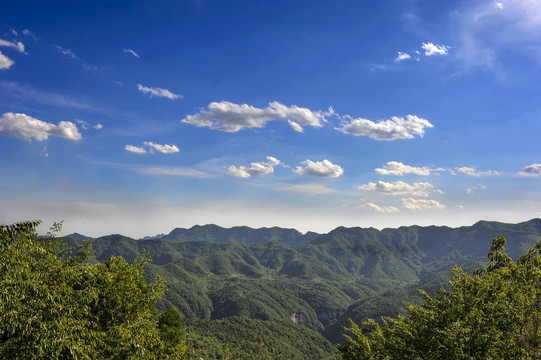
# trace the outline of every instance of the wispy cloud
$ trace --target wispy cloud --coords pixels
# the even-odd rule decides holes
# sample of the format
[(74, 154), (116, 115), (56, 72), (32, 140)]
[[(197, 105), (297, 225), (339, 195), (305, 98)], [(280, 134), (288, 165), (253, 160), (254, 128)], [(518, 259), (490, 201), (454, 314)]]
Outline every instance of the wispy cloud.
[(404, 207), (409, 210), (413, 210), (436, 209), (441, 209), (445, 208), (445, 205), (444, 205), (439, 202), (435, 200), (418, 199), (412, 198), (402, 198), (401, 200)]
[(503, 172), (499, 171), (490, 170), (486, 171), (479, 171), (475, 168), (474, 167), (464, 166), (466, 167), (456, 168), (459, 173), (467, 174), (466, 175), (474, 177), (493, 176), (499, 176), (503, 174)]
[(130, 53), (131, 54), (135, 57), (139, 59), (140, 57), (134, 50), (128, 49), (127, 50), (126, 48), (122, 50), (126, 53)]
[(293, 170), (294, 173), (302, 175), (307, 175), (319, 177), (333, 178), (338, 177), (342, 175), (344, 171), (342, 167), (336, 164), (333, 164), (329, 161), (325, 159), (323, 161), (319, 161), (315, 162), (308, 159), (302, 162), (305, 166), (303, 167), (299, 166)]
[(360, 205), (360, 207), (368, 208), (373, 210), (377, 212), (384, 213), (392, 213), (397, 212), (400, 210), (399, 209), (393, 206), (380, 206), (374, 203), (369, 203), (371, 202)]
[(275, 188), (280, 191), (285, 191), (299, 193), (308, 195), (312, 196), (317, 195), (325, 195), (334, 193), (338, 192), (335, 189), (327, 187), (326, 185), (318, 183), (309, 183), (305, 184), (296, 184), (282, 185)]
[(205, 127), (226, 132), (236, 132), (246, 128), (262, 128), (270, 121), (285, 121), (287, 120), (292, 129), (298, 132), (302, 132), (304, 126), (308, 126), (321, 127), (327, 113), (320, 111), (314, 111), (294, 105), (289, 107), (278, 102), (271, 102), (267, 108), (258, 108), (245, 104), (240, 105), (226, 101), (219, 102), (211, 102), (206, 110), (202, 110), (198, 113), (194, 115), (187, 115), (181, 122), (201, 127)]
[(541, 164), (532, 164), (525, 167), (519, 172), (515, 176), (522, 177), (537, 177), (541, 176)]
[(82, 137), (78, 130), (76, 125), (72, 122), (62, 121), (57, 125), (45, 122), (22, 113), (13, 113), (9, 112), (4, 114), (0, 119), (0, 134), (8, 136), (13, 136), (22, 139), (29, 139), (34, 138), (39, 141), (47, 140), (49, 136), (55, 136), (73, 140), (80, 140)]
[(64, 107), (68, 107), (80, 109), (92, 109), (92, 105), (59, 94), (41, 91), (26, 85), (19, 84), (19, 83), (0, 80), (0, 90), (6, 94), (19, 98), (32, 100), (42, 104)]
[(0, 70), (3, 69), (9, 69), (15, 62), (0, 52)]
[(38, 40), (38, 39), (35, 34), (31, 31), (27, 29), (23, 29), (22, 33), (23, 33), (24, 36), (30, 37), (34, 40)]
[(342, 128), (336, 128), (343, 133), (358, 136), (367, 136), (375, 140), (391, 141), (399, 139), (413, 139), (416, 135), (423, 137), (425, 132), (425, 128), (432, 128), (433, 126), (429, 121), (414, 115), (407, 115), (407, 118), (393, 116), (391, 119), (384, 121), (374, 122), (370, 120), (361, 118), (352, 120), (348, 123), (342, 124)]
[(79, 57), (70, 49), (64, 48), (58, 45), (55, 45), (59, 52), (63, 54), (66, 58), (76, 60), (81, 63), (83, 67), (87, 70), (97, 70), (97, 66), (91, 65), (85, 60)]
[(9, 47), (13, 48), (17, 50), (22, 53), (25, 53), (25, 47), (23, 43), (19, 42), (12, 42), (1, 39), (0, 40), (0, 46)]
[(238, 167), (234, 166), (230, 166), (226, 172), (227, 175), (244, 178), (257, 177), (272, 173), (274, 172), (274, 167), (282, 164), (280, 160), (270, 156), (267, 156), (267, 161), (257, 162), (252, 162), (249, 167), (247, 166), (240, 166)]
[(467, 194), (471, 194), (478, 190), (482, 190), (486, 189), (486, 186), (481, 184), (478, 184), (480, 185), (472, 186), (467, 188), (466, 191)]
[(125, 150), (135, 153), (140, 154), (144, 154), (149, 152), (152, 153), (156, 151), (166, 154), (170, 154), (179, 152), (179, 148), (175, 145), (171, 145), (167, 144), (162, 145), (151, 142), (144, 142), (144, 144), (147, 148), (130, 145), (125, 145)]
[(166, 89), (155, 87), (147, 87), (140, 84), (137, 85), (139, 91), (143, 92), (144, 93), (148, 93), (152, 96), (163, 97), (173, 100), (184, 97), (181, 95), (172, 93), (172, 92)]
[(141, 173), (149, 175), (162, 175), (171, 176), (188, 177), (205, 178), (210, 177), (210, 175), (202, 171), (197, 170), (188, 168), (180, 167), (147, 167), (149, 168), (144, 168), (137, 170)]
[(411, 184), (401, 181), (391, 183), (380, 181), (376, 182), (371, 182), (357, 187), (360, 190), (378, 192), (387, 195), (411, 195), (416, 196), (427, 197), (430, 192), (434, 191), (434, 186), (427, 182), (416, 182)]

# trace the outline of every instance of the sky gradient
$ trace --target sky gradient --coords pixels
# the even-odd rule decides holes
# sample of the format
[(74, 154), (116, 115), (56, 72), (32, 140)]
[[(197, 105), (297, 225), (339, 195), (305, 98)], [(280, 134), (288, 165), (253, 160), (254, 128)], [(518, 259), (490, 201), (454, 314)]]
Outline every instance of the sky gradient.
[(64, 234), (76, 231), (91, 236), (115, 233), (136, 237), (168, 232), (174, 228), (213, 223), (223, 226), (288, 227), (325, 233), (338, 226), (393, 227), (404, 225), (470, 225), (479, 220), (518, 222), (541, 216), (541, 2), (532, 0), (486, 1), (227, 1), (96, 1), (91, 3), (24, 1), (0, 3), (0, 172), (0, 224), (42, 218), (45, 230), (54, 221), (64, 220)]

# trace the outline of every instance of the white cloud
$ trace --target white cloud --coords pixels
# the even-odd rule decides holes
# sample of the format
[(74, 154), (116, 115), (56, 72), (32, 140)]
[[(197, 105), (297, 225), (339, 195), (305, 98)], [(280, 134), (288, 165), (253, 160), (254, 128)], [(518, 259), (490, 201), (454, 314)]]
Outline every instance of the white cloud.
[(231, 165), (226, 172), (227, 176), (228, 175), (244, 178), (249, 178), (253, 176), (262, 176), (274, 172), (274, 167), (282, 164), (280, 160), (270, 156), (267, 156), (267, 162), (252, 162), (249, 167), (245, 166), (241, 166), (237, 167)]
[(31, 37), (35, 40), (38, 40), (34, 33), (27, 29), (23, 29), (23, 32), (22, 30), (23, 35), (28, 36), (26, 37)]
[(10, 66), (14, 64), (14, 61), (4, 55), (0, 52), (0, 69), (9, 69)]
[(414, 167), (406, 165), (400, 162), (392, 161), (387, 163), (381, 168), (376, 168), (375, 170), (378, 174), (383, 175), (391, 175), (402, 176), (408, 174), (413, 174), (417, 175), (426, 176), (430, 175), (432, 171), (441, 170), (439, 169), (431, 169), (427, 167)]
[(308, 159), (302, 162), (305, 166), (305, 167), (298, 166), (293, 172), (302, 175), (308, 175), (320, 177), (334, 178), (342, 175), (344, 171), (339, 165), (333, 164), (329, 161), (325, 159), (319, 162), (314, 162)]
[(74, 123), (65, 121), (61, 121), (58, 125), (51, 124), (31, 117), (25, 114), (7, 112), (0, 119), (0, 134), (10, 136), (14, 136), (21, 139), (29, 139), (34, 138), (39, 141), (47, 140), (49, 136), (56, 136), (73, 140), (80, 140), (82, 137)]
[(439, 202), (435, 200), (418, 199), (410, 198), (402, 198), (401, 200), (404, 207), (409, 210), (413, 210), (434, 209), (440, 209), (445, 208), (445, 205), (444, 205)]
[(491, 170), (485, 171), (478, 171), (473, 167), (469, 167), (465, 166), (467, 167), (456, 168), (459, 173), (467, 174), (466, 175), (475, 177), (490, 176), (498, 176), (503, 174), (503, 172)]
[(150, 175), (165, 175), (170, 176), (191, 177), (195, 177), (202, 178), (209, 177), (209, 174), (198, 170), (186, 168), (172, 167), (150, 167), (148, 168), (144, 168), (139, 170), (139, 172)]
[(296, 132), (303, 132), (303, 126), (308, 126), (321, 127), (322, 123), (326, 121), (325, 116), (329, 114), (318, 111), (312, 111), (306, 108), (302, 108), (295, 105), (289, 107), (277, 102), (271, 102), (267, 108), (258, 108), (245, 104), (240, 105), (226, 101), (220, 102), (211, 102), (206, 110), (201, 110), (198, 114), (186, 116), (181, 122), (201, 127), (208, 127), (212, 129), (227, 132), (236, 132), (245, 128), (260, 128), (265, 126), (268, 121), (277, 120), (287, 120), (289, 124)]
[(428, 42), (430, 43), (423, 43), (422, 45), (422, 49), (425, 50), (425, 55), (429, 56), (438, 55), (447, 55), (450, 47), (449, 47), (445, 45), (436, 45), (432, 43)]
[(397, 212), (400, 210), (399, 209), (393, 206), (380, 206), (376, 204), (372, 203), (366, 203), (360, 206), (363, 207), (369, 208), (377, 212), (386, 213), (392, 213)]
[(94, 125), (94, 129), (99, 130), (103, 128), (103, 125), (98, 123), (99, 124)]
[(323, 184), (317, 183), (308, 183), (306, 184), (297, 184), (285, 185), (277, 187), (277, 190), (284, 191), (294, 192), (309, 195), (324, 195), (329, 194), (336, 193), (336, 190), (328, 187)]
[(541, 164), (532, 164), (525, 167), (521, 171), (516, 174), (516, 176), (523, 177), (537, 177), (541, 176)]
[(503, 9), (504, 7), (503, 3), (499, 2), (497, 2), (496, 5), (498, 8)]
[(467, 195), (468, 194), (471, 194), (475, 192), (477, 190), (482, 190), (486, 189), (486, 186), (481, 184), (478, 184), (480, 185), (468, 187), (466, 190)]
[(181, 95), (172, 93), (172, 92), (166, 89), (149, 87), (144, 86), (140, 84), (136, 85), (140, 91), (144, 93), (149, 93), (152, 95), (150, 96), (164, 97), (173, 100), (184, 97)]
[(135, 57), (139, 59), (140, 57), (136, 52), (130, 49), (124, 49), (122, 50), (126, 53), (129, 53), (133, 55)]
[(10, 27), (10, 31), (11, 31), (13, 35), (18, 36), (18, 33), (15, 29), (11, 28)]
[(165, 145), (156, 144), (152, 142), (144, 142), (144, 145), (150, 148), (165, 154), (175, 153), (180, 151), (176, 145), (172, 145), (164, 144)]
[(147, 150), (142, 147), (138, 147), (130, 145), (125, 145), (125, 150), (127, 150), (127, 151), (139, 154), (142, 154), (147, 153)]
[(77, 57), (74, 52), (70, 49), (66, 49), (60, 46), (56, 45), (56, 48), (64, 55), (69, 58), (77, 59)]
[(405, 182), (399, 181), (391, 183), (380, 181), (376, 182), (378, 183), (370, 182), (367, 184), (362, 185), (358, 187), (359, 190), (374, 191), (382, 193), (388, 195), (411, 195), (416, 196), (427, 197), (429, 193), (434, 189), (433, 185), (427, 182), (418, 183), (418, 182), (411, 184)]
[(0, 46), (10, 47), (15, 49), (22, 53), (26, 52), (25, 51), (25, 47), (23, 43), (19, 42), (11, 42), (1, 39), (0, 40)]
[(358, 136), (368, 136), (372, 139), (390, 141), (400, 139), (413, 139), (415, 135), (424, 136), (425, 128), (432, 128), (433, 126), (430, 122), (414, 115), (407, 115), (406, 120), (405, 118), (392, 116), (390, 120), (375, 122), (361, 118), (352, 120), (348, 123), (337, 129), (343, 133)]
[(398, 52), (398, 54), (396, 58), (394, 60), (395, 62), (399, 62), (405, 60), (410, 59), (411, 57), (408, 53), (400, 52)]

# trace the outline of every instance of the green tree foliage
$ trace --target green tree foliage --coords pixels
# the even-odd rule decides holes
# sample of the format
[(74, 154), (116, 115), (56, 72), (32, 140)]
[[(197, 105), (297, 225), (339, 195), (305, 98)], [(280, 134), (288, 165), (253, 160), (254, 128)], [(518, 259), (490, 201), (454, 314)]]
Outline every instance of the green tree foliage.
[(424, 301), (420, 306), (408, 305), (407, 315), (394, 318), (384, 318), (381, 325), (370, 319), (360, 327), (353, 323), (349, 329), (353, 336), (346, 336), (346, 343), (338, 347), (344, 359), (532, 359), (541, 359), (541, 241), (515, 262), (504, 252), (506, 240), (502, 235), (494, 239), (488, 256), (489, 264), (470, 275), (458, 267), (452, 269), (453, 276), (449, 282), (450, 289), (441, 291), (432, 297), (423, 292)]
[[(158, 330), (154, 305), (164, 291), (164, 282), (159, 279), (154, 283), (146, 283), (143, 276), (143, 266), (149, 259), (143, 255), (128, 263), (122, 258), (113, 256), (101, 264), (91, 264), (86, 261), (90, 256), (89, 247), (70, 251), (52, 236), (38, 237), (35, 230), (39, 222), (26, 222), (0, 227), (0, 359), (181, 359), (186, 351), (185, 345), (178, 341), (171, 347), (171, 341), (162, 339)], [(52, 232), (60, 230), (60, 224), (54, 224)]]

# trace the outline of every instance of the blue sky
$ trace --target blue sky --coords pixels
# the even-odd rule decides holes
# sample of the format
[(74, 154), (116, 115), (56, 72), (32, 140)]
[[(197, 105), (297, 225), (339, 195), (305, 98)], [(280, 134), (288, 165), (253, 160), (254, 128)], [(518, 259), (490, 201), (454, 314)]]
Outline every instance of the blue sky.
[(469, 1), (209, 1), (156, 1), (72, 2), (13, 1), (0, 4), (0, 188), (0, 223), (42, 218), (46, 226), (63, 219), (65, 233), (76, 231), (93, 236), (116, 233), (139, 237), (202, 224), (294, 227), (302, 231), (326, 232), (338, 226), (391, 227), (414, 224), (469, 225), (481, 219), (518, 223), (541, 215), (541, 3), (533, 0)]

